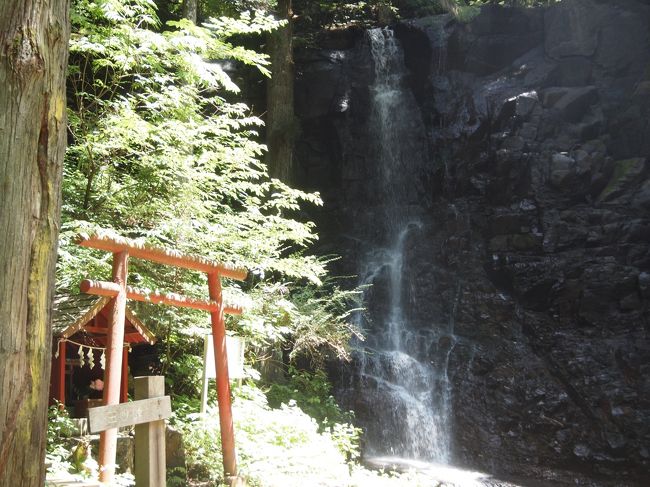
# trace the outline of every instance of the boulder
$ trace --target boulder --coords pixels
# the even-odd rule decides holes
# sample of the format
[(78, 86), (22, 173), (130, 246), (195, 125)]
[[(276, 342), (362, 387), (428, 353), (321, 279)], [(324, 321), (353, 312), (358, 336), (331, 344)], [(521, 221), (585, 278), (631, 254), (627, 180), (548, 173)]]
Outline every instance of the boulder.
[(631, 204), (633, 207), (647, 211), (650, 211), (650, 179), (646, 179), (640, 186), (634, 195)]
[(167, 425), (165, 430), (166, 464), (168, 483), (171, 485), (183, 485), (187, 482), (185, 450), (182, 433), (171, 426)]
[(639, 274), (638, 280), (639, 290), (641, 294), (644, 299), (650, 299), (650, 272), (643, 272)]
[(587, 114), (591, 106), (598, 101), (598, 90), (593, 86), (575, 88), (562, 88), (558, 87), (545, 89), (542, 93), (542, 102), (545, 107), (552, 108), (560, 113), (568, 122), (578, 122)]
[(593, 61), (602, 68), (608, 74), (624, 73), (627, 69), (636, 64), (635, 71), (639, 72), (639, 67), (650, 58), (650, 50), (648, 46), (650, 39), (649, 25), (647, 20), (650, 10), (650, 6), (644, 6), (637, 5), (635, 9), (615, 8), (608, 9), (607, 21), (599, 31), (599, 43)]
[(647, 158), (632, 158), (634, 159), (621, 160), (615, 162), (613, 172), (606, 186), (597, 198), (600, 202), (613, 200), (624, 195), (626, 191), (639, 182), (641, 175), (645, 173), (647, 164)]
[(531, 114), (538, 103), (538, 96), (536, 91), (532, 91), (523, 93), (515, 97), (516, 103), (516, 108), (515, 112), (518, 117), (526, 118)]
[[(120, 431), (117, 440), (116, 460), (118, 473), (134, 473), (134, 464), (135, 446), (134, 437), (128, 434), (124, 431)], [(98, 458), (99, 452), (99, 435), (93, 435), (90, 442), (93, 458)]]
[(607, 20), (608, 10), (604, 5), (592, 0), (573, 0), (565, 2), (558, 2), (546, 11), (544, 19), (545, 31), (545, 48), (548, 56), (555, 59), (560, 59), (567, 57), (583, 56), (588, 57), (594, 55), (598, 47), (598, 38), (599, 32)]
[(450, 36), (448, 61), (450, 68), (457, 69), (481, 75), (493, 73), (508, 66), (521, 56), (542, 42), (543, 34), (543, 25), (541, 11), (535, 10), (510, 9), (491, 5), (482, 8), (480, 14), (469, 23), (457, 30)]
[(334, 112), (344, 112), (347, 108), (346, 99), (348, 99), (350, 87), (345, 85), (341, 64), (346, 53), (342, 51), (321, 51), (320, 58), (304, 66), (296, 82), (301, 86), (296, 91), (296, 105), (298, 110), (309, 118), (314, 118)]
[(589, 58), (581, 57), (565, 58), (560, 59), (548, 75), (544, 83), (545, 87), (559, 86), (560, 87), (580, 87), (590, 85), (592, 81), (593, 65)]

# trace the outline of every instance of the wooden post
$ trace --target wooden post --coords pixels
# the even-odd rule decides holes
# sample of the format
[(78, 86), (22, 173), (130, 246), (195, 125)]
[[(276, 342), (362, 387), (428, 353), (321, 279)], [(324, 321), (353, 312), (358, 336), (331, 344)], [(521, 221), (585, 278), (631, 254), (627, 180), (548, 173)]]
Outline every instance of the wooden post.
[(202, 386), (201, 403), (200, 412), (205, 414), (207, 407), (207, 401), (209, 380), (208, 375), (208, 366), (207, 362), (209, 347), (209, 339), (208, 335), (204, 335), (204, 352), (203, 356), (205, 361), (203, 365), (202, 378)]
[[(235, 451), (234, 432), (231, 403), (231, 394), (228, 373), (228, 367), (226, 347), (226, 338), (223, 308), (211, 312), (211, 319), (215, 361), (217, 392), (217, 398), (219, 410), (224, 472), (227, 482), (237, 476), (237, 464)], [(220, 278), (218, 272), (208, 273), (208, 283), (210, 299), (222, 306), (222, 294)]]
[[(135, 425), (135, 469), (136, 487), (166, 487), (165, 428), (164, 419)], [(135, 393), (135, 400), (147, 399), (164, 396), (164, 377), (160, 376), (134, 377)]]
[[(103, 405), (109, 405), (119, 404), (120, 396), (121, 371), (123, 352), (125, 315), (126, 309), (126, 286), (128, 262), (128, 252), (122, 251), (113, 254), (113, 281), (120, 286), (120, 290), (113, 300), (108, 323), (106, 351), (106, 367), (104, 384)], [(112, 482), (115, 469), (118, 428), (112, 428), (100, 433), (99, 458), (100, 471), (99, 476), (100, 481), (108, 484)]]
[(61, 404), (65, 406), (65, 382), (66, 360), (66, 344), (65, 340), (61, 340), (58, 345), (59, 349), (58, 365), (59, 365), (58, 371), (59, 379), (57, 395), (57, 399)]
[(120, 393), (120, 403), (128, 402), (128, 347), (123, 347), (122, 369), (122, 373)]

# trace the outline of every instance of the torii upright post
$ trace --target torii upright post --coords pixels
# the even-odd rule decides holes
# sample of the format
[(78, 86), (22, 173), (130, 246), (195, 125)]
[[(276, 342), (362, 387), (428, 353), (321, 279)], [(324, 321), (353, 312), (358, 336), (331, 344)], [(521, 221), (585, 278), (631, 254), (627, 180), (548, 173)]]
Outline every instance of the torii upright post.
[[(127, 296), (126, 289), (128, 262), (128, 251), (113, 252), (113, 281), (119, 288), (117, 295), (113, 298), (108, 323), (106, 354), (107, 365), (104, 381), (103, 404), (108, 405), (119, 404), (120, 396), (122, 363), (123, 357), (124, 328)], [(100, 439), (99, 463), (101, 467), (99, 474), (100, 481), (110, 483), (114, 475), (118, 432), (117, 427), (100, 432)]]
[(219, 408), (220, 430), (222, 444), (224, 472), (227, 479), (237, 476), (237, 464), (235, 455), (234, 430), (231, 406), (231, 395), (229, 379), (224, 318), (220, 277), (217, 272), (208, 273), (208, 283), (210, 299), (219, 304), (218, 308), (210, 313), (213, 339), (217, 392), (217, 399)]

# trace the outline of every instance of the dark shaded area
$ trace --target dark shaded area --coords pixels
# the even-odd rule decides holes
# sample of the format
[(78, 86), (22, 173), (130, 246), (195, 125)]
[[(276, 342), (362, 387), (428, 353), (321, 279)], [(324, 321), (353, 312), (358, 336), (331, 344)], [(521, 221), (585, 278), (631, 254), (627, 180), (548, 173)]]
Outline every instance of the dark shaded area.
[[(506, 476), (534, 477), (540, 485), (645, 485), (650, 467), (650, 163), (650, 10), (646, 1), (565, 1), (546, 9), (512, 10), (489, 6), (469, 24), (460, 24), (447, 15), (408, 21), (394, 27), (403, 44), (412, 87), (426, 127), (429, 155), (412, 195), (426, 210), (418, 238), (409, 244), (407, 264), (413, 268), (419, 301), (410, 318), (424, 328), (453, 320), (455, 340), (448, 369), (454, 383), (454, 450), (456, 463)], [(316, 216), (322, 237), (320, 252), (343, 254), (338, 271), (349, 274), (360, 254), (363, 237), (372, 235), (373, 228), (356, 228), (357, 215), (365, 210), (367, 179), (373, 173), (372, 148), (366, 129), (373, 72), (366, 42), (355, 30), (323, 49), (306, 51), (297, 56), (296, 107), (302, 130), (296, 150), (298, 179), (305, 188), (321, 191), (327, 205)], [(381, 303), (381, 289), (377, 289), (375, 302)]]

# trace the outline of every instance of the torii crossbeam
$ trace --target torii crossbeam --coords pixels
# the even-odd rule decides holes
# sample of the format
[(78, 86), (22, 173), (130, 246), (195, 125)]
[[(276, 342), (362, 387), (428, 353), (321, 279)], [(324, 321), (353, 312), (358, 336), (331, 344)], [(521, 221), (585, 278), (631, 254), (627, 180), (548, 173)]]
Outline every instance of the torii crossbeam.
[[(119, 400), (124, 332), (124, 318), (127, 299), (199, 309), (210, 312), (215, 356), (215, 364), (224, 471), (226, 478), (236, 479), (237, 471), (226, 345), (224, 314), (241, 314), (241, 308), (223, 305), (221, 276), (241, 281), (247, 278), (248, 270), (213, 262), (202, 257), (183, 254), (174, 250), (144, 245), (136, 241), (111, 234), (96, 233), (90, 236), (83, 236), (78, 241), (79, 245), (113, 253), (113, 282), (83, 280), (80, 286), (82, 292), (113, 297), (107, 334), (106, 354), (107, 358), (103, 401), (104, 405), (118, 404)], [(127, 285), (128, 265), (129, 256), (173, 266), (207, 273), (210, 301), (202, 301), (175, 294), (167, 295), (142, 291)], [(101, 482), (110, 484), (114, 475), (117, 443), (117, 428), (101, 432), (99, 459)]]

